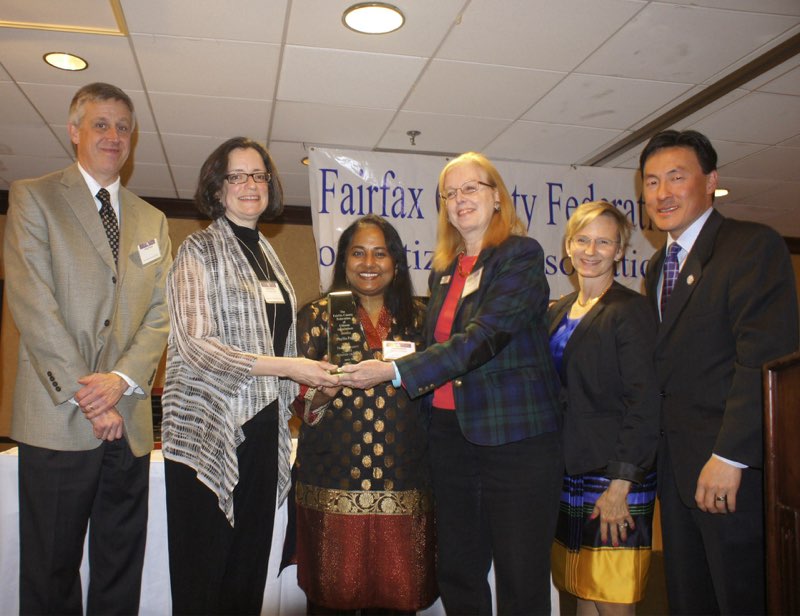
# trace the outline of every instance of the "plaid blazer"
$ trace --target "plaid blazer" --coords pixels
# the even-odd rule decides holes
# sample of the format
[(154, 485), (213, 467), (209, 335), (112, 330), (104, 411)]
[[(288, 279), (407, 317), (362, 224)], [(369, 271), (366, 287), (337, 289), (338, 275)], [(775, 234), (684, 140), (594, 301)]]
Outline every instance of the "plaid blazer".
[(452, 380), (457, 415), (462, 432), (469, 441), (481, 445), (499, 445), (558, 430), (560, 421), (559, 400), (559, 381), (550, 356), (545, 317), (550, 290), (543, 269), (543, 251), (538, 242), (528, 237), (511, 236), (499, 246), (482, 250), (473, 269), (473, 275), (480, 271), (480, 282), (476, 290), (460, 298), (455, 315), (451, 337), (445, 343), (434, 343), (434, 332), (455, 268), (455, 262), (444, 272), (434, 272), (430, 277), (431, 292), (424, 332), (427, 349), (396, 361), (404, 386), (411, 397), (427, 396), (424, 404), (429, 408), (434, 388)]

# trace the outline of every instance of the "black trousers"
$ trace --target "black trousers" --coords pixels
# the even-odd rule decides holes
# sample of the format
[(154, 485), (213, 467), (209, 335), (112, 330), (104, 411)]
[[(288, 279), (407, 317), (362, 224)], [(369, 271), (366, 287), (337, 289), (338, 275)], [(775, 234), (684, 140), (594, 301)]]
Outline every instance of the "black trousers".
[(563, 460), (558, 433), (550, 433), (499, 446), (483, 446), (472, 444), (464, 438), (454, 411), (433, 409), (430, 430), (430, 450), (438, 539), (437, 577), (445, 610), (449, 616), (460, 614), (481, 615), (492, 613), (492, 598), (487, 576), (493, 560), (495, 569), (497, 613), (505, 615), (520, 614), (551, 614), (550, 553), (556, 525), (563, 468)]
[(661, 447), (658, 477), (667, 592), (670, 613), (691, 615), (736, 614), (766, 614), (764, 525), (763, 506), (763, 478), (760, 469), (743, 469), (742, 480), (737, 496), (737, 509), (735, 513), (711, 514), (685, 505), (680, 498), (666, 447)]
[(86, 610), (87, 614), (137, 614), (139, 605), (148, 513), (149, 473), (149, 456), (134, 457), (125, 439), (111, 442), (103, 442), (98, 448), (87, 451), (56, 451), (23, 444), (19, 446), (20, 557), (20, 614), (83, 614), (81, 581), (79, 573), (87, 527), (90, 521), (89, 548), (90, 577)]
[(233, 528), (219, 507), (216, 495), (198, 479), (193, 468), (169, 460), (165, 460), (165, 474), (171, 590), (174, 614), (260, 614), (268, 566), (274, 520), (277, 485), (278, 425), (278, 402), (264, 409), (244, 425), (245, 440), (237, 449), (240, 478), (233, 494), (234, 506), (234, 524)]

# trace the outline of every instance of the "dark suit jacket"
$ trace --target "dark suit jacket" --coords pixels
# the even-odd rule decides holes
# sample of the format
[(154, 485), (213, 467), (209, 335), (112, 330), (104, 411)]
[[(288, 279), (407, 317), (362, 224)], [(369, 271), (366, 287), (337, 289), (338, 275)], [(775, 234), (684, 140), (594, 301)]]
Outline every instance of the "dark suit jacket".
[(533, 238), (511, 236), (499, 246), (482, 250), (473, 269), (473, 274), (482, 270), (479, 287), (475, 291), (459, 300), (450, 339), (443, 343), (434, 343), (434, 330), (455, 269), (455, 263), (446, 271), (431, 275), (431, 293), (424, 333), (428, 349), (396, 361), (408, 394), (414, 397), (432, 395), (433, 389), (452, 380), (457, 415), (462, 432), (469, 441), (483, 445), (498, 445), (557, 430), (559, 425), (558, 379), (550, 356), (545, 321), (549, 290), (543, 268), (543, 250)]
[[(785, 242), (775, 231), (762, 225), (727, 219), (714, 210), (704, 225), (684, 265), (667, 305), (657, 334), (655, 358), (657, 375), (662, 393), (662, 429), (681, 499), (686, 506), (695, 507), (694, 494), (699, 473), (712, 453), (759, 469), (763, 466), (761, 369), (765, 362), (792, 352), (798, 348), (798, 312), (793, 270)], [(665, 254), (664, 247), (651, 258), (646, 277), (647, 293), (656, 312), (659, 278)]]
[[(115, 262), (93, 197), (76, 163), (65, 169), (40, 178), (15, 182), (11, 186), (5, 234), (6, 291), (10, 308), (20, 332), (19, 359), (15, 389), (11, 436), (19, 442), (50, 449), (79, 451), (93, 449), (103, 444), (92, 433), (92, 425), (70, 400), (81, 387), (76, 379), (94, 372), (121, 371), (139, 385), (143, 392), (122, 397), (117, 406), (125, 422), (125, 435), (133, 453), (140, 457), (152, 450), (153, 440), (150, 388), (169, 332), (164, 280), (172, 260), (166, 216), (123, 187), (120, 188), (120, 240), (118, 266)], [(161, 257), (143, 264), (138, 245), (156, 239)]]
[[(575, 475), (603, 469), (606, 476), (641, 483), (653, 465), (658, 441), (660, 401), (653, 364), (653, 352), (657, 324), (646, 297), (615, 282), (602, 298), (581, 320), (566, 345), (562, 362), (562, 376), (566, 401), (562, 436), (567, 474)], [(578, 293), (572, 293), (558, 301), (548, 312), (551, 336), (576, 299)]]

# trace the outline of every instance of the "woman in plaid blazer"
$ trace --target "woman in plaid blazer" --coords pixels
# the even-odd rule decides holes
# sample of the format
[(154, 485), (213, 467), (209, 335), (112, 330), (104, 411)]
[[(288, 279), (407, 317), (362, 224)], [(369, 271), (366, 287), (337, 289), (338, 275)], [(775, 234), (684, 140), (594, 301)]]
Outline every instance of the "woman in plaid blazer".
[(423, 408), (430, 414), (429, 439), (438, 536), (437, 576), (447, 614), (492, 614), (492, 598), (486, 575), (494, 561), (498, 614), (550, 614), (550, 580), (549, 557), (558, 508), (562, 455), (559, 440), (559, 382), (550, 357), (545, 317), (549, 295), (540, 244), (525, 235), (505, 184), (493, 164), (481, 154), (469, 152), (449, 162), (439, 176), (441, 202), (437, 242), (425, 334), (427, 349), (390, 363), (373, 360), (343, 367), (342, 383), (365, 388), (387, 379), (403, 386), (412, 397), (424, 396)]

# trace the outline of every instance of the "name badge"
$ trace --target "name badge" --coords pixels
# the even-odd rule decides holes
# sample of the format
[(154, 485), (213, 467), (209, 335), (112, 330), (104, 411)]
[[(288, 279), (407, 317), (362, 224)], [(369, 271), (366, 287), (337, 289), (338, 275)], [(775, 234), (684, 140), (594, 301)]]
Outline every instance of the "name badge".
[(440, 281), (440, 284), (443, 285), (449, 284), (451, 280), (451, 276), (450, 275), (446, 275), (442, 277)]
[(405, 356), (415, 352), (415, 346), (414, 342), (410, 341), (384, 340), (382, 343), (383, 361), (391, 361)]
[(462, 294), (461, 298), (468, 296), (479, 288), (480, 283), (482, 275), (483, 268), (476, 271), (471, 273), (466, 280)]
[(157, 239), (154, 238), (150, 240), (139, 244), (138, 249), (140, 259), (143, 265), (146, 265), (160, 258), (161, 254)]
[(278, 284), (276, 281), (260, 281), (262, 296), (265, 302), (271, 304), (285, 304), (284, 299)]

